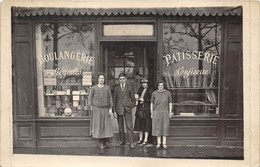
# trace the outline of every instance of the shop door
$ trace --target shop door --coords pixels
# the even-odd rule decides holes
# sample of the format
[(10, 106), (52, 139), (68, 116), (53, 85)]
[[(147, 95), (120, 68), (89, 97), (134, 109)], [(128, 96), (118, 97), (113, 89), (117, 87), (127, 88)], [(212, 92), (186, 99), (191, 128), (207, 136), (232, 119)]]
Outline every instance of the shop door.
[(141, 78), (146, 77), (149, 81), (150, 86), (153, 86), (156, 76), (156, 43), (152, 42), (103, 42), (102, 45), (102, 54), (103, 59), (102, 62), (103, 66), (103, 70), (107, 77), (107, 83), (111, 88), (113, 93), (114, 87), (119, 84), (118, 76), (122, 72), (126, 74), (128, 80), (127, 81), (132, 87), (136, 93), (140, 85)]

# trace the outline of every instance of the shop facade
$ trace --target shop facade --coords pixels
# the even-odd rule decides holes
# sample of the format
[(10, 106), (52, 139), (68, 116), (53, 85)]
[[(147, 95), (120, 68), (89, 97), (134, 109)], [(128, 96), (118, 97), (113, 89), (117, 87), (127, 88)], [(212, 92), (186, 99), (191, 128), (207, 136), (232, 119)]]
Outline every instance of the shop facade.
[(88, 147), (94, 147), (95, 143), (90, 134), (91, 122), (91, 111), (88, 106), (88, 96), (91, 86), (95, 84), (96, 75), (100, 72), (106, 73), (107, 83), (113, 91), (114, 86), (118, 84), (118, 75), (122, 72), (126, 73), (129, 82), (136, 92), (140, 84), (140, 79), (144, 77), (148, 78), (150, 85), (154, 86), (157, 80), (163, 79), (167, 88), (172, 94), (174, 115), (170, 121), (170, 135), (167, 140), (168, 145), (200, 145), (243, 146), (243, 66), (242, 43), (242, 7), (173, 8), (117, 8), (101, 9), (79, 8), (31, 8), (13, 7), (12, 12), (13, 108), (13, 135), (14, 147), (43, 147), (47, 146)]

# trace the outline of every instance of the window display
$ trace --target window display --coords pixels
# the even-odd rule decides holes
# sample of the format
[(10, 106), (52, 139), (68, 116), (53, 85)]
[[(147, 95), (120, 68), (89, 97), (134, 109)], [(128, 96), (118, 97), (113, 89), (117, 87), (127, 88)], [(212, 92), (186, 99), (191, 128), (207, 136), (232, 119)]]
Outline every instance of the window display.
[(39, 117), (67, 117), (90, 116), (90, 112), (88, 107), (87, 100), (90, 89), (92, 85), (92, 77), (94, 72), (95, 66), (94, 32), (94, 24), (84, 23), (61, 23), (39, 23), (35, 24), (36, 54), (37, 75), (38, 109), (38, 113)]
[(168, 89), (172, 92), (174, 105), (173, 109), (175, 116), (213, 116), (219, 114), (219, 102), (218, 98), (219, 94), (219, 68), (221, 52), (221, 24), (217, 23), (163, 23), (163, 77), (166, 83)]

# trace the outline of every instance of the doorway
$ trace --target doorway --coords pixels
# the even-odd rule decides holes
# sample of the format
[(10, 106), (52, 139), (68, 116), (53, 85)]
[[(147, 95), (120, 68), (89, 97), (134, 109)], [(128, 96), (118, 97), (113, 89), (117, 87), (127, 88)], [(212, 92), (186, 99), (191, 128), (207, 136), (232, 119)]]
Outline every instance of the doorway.
[(114, 87), (119, 84), (118, 77), (120, 73), (125, 73), (128, 80), (127, 81), (132, 87), (136, 93), (141, 84), (140, 85), (141, 78), (146, 77), (149, 81), (149, 85), (153, 87), (156, 77), (156, 42), (105, 42), (101, 44), (102, 52), (102, 70), (105, 74), (107, 78), (107, 83), (111, 88), (113, 93)]

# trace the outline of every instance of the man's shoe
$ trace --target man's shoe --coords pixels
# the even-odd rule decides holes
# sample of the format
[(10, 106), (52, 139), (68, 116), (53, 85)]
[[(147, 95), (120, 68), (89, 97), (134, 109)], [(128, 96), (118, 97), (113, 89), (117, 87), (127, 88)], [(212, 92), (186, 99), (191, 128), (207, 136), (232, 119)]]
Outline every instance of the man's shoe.
[(134, 143), (130, 143), (130, 148), (133, 148), (131, 149), (135, 148), (135, 147)]
[(109, 142), (106, 142), (105, 145), (106, 147), (110, 148), (111, 146)]
[(126, 145), (125, 144), (125, 142), (121, 141), (120, 143), (116, 145), (118, 147)]

